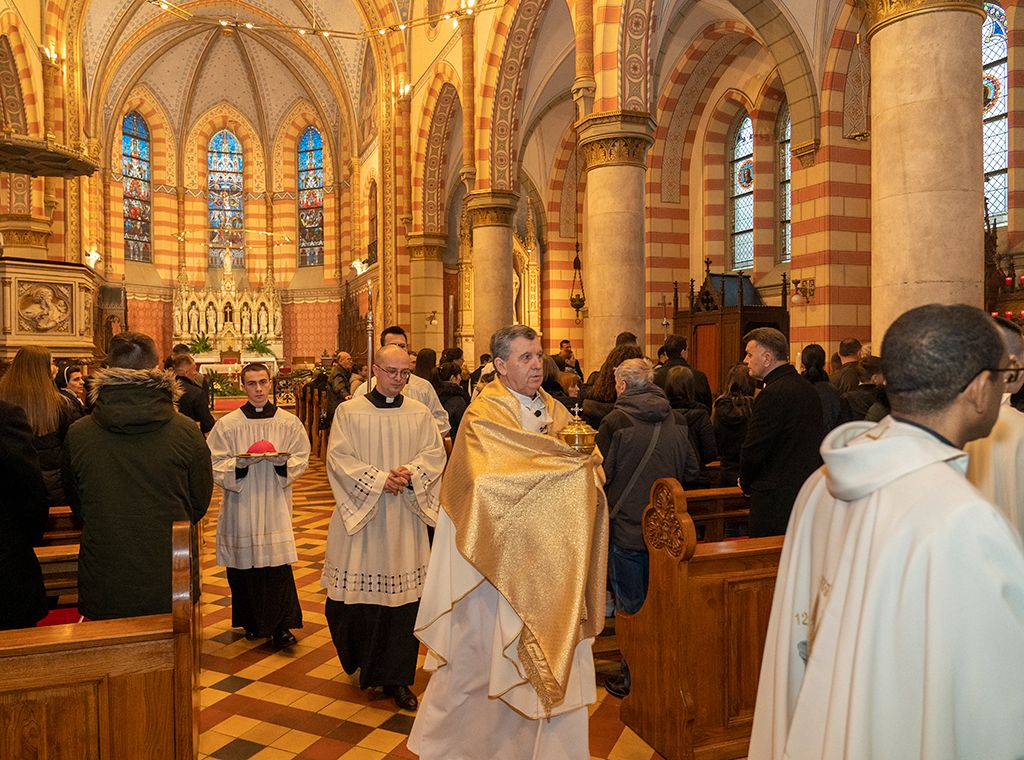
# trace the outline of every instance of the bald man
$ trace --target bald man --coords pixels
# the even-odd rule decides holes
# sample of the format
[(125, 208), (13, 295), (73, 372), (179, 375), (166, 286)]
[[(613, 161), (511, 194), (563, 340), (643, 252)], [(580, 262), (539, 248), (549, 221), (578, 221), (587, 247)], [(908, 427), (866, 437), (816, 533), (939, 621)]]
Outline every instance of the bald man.
[(341, 404), (334, 415), (326, 464), (336, 503), (329, 530), (321, 585), (327, 590), (326, 617), (344, 671), (352, 675), (358, 668), (361, 688), (380, 687), (402, 709), (415, 710), (419, 703), (410, 689), (415, 673), (418, 645), (413, 631), (430, 552), (426, 526), (436, 525), (440, 479), (446, 458), (441, 435), (428, 407), (403, 394), (410, 377), (409, 361), (405, 348), (388, 344), (378, 351), (371, 366), (374, 381), (372, 389)]

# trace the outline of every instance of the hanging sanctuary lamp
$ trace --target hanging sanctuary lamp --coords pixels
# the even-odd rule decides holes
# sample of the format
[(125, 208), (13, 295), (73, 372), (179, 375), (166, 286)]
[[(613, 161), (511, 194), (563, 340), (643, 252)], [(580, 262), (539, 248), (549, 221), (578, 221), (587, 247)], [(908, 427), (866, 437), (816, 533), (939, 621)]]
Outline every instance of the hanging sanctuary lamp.
[(585, 307), (586, 299), (583, 281), (580, 256), (581, 246), (579, 239), (579, 230), (580, 226), (578, 218), (579, 168), (580, 158), (578, 129), (577, 127), (575, 155), (575, 176), (576, 182), (575, 186), (576, 196), (574, 200), (577, 204), (577, 218), (575, 228), (575, 257), (573, 261), (573, 279), (570, 291), (569, 303), (571, 308), (576, 311), (575, 323), (578, 325), (582, 323), (581, 312)]

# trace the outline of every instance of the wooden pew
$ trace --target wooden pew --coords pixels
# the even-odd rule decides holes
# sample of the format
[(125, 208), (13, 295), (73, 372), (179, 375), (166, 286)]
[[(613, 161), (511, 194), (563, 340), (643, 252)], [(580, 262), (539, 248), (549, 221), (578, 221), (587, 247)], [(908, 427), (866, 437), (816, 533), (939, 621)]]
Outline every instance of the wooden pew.
[(184, 522), (174, 524), (172, 543), (172, 612), (167, 614), (0, 632), (0, 758), (86, 758), (100, 760), (195, 760), (198, 750), (199, 605), (191, 599), (190, 525)]
[(81, 523), (77, 521), (72, 512), (70, 506), (50, 506), (48, 518), (41, 545), (77, 544), (80, 540), (81, 534)]
[(78, 577), (78, 564), (79, 544), (74, 544), (57, 545), (36, 547), (35, 552), (41, 567), (45, 589), (48, 597), (57, 597), (63, 605), (77, 602)]
[(746, 757), (763, 649), (782, 544), (782, 536), (702, 544), (697, 543), (695, 525), (687, 510), (687, 494), (673, 478), (656, 480), (643, 519), (643, 534), (650, 553), (650, 576), (648, 596), (638, 614), (617, 616), (617, 638), (631, 673), (631, 693), (622, 701), (621, 720), (668, 760), (720, 760)]
[(714, 542), (724, 540), (727, 526), (734, 526), (736, 535), (745, 535), (747, 522), (749, 517), (749, 499), (738, 486), (711, 488), (686, 491), (687, 510), (692, 520), (703, 529), (700, 539), (705, 542)]

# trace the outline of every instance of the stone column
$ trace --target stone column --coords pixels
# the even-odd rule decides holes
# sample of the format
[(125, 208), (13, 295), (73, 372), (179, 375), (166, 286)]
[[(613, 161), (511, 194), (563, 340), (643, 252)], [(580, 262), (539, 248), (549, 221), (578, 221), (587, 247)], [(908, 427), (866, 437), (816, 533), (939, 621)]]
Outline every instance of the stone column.
[(466, 201), (472, 233), (473, 292), (474, 308), (474, 345), (477, 352), (488, 352), (491, 335), (497, 330), (512, 323), (514, 314), (512, 245), (513, 221), (519, 197), (514, 193), (505, 191), (475, 191), (466, 195)]
[(463, 152), (463, 162), (460, 172), (460, 176), (468, 191), (472, 191), (476, 175), (475, 158), (476, 154), (475, 141), (475, 89), (474, 50), (475, 16), (469, 15), (459, 19), (462, 49), (462, 90), (460, 97), (462, 112)]
[(410, 263), (411, 311), (410, 338), (415, 349), (432, 348), (440, 354), (444, 347), (444, 333), (443, 255), (446, 249), (446, 237), (440, 235), (412, 234), (408, 239)]
[(909, 4), (867, 1), (871, 63), (871, 215), (872, 341), (877, 350), (887, 327), (903, 312), (915, 306), (935, 302), (983, 305), (983, 202), (982, 128), (978, 93), (982, 8), (979, 1), (923, 0)]
[(597, 369), (614, 344), (616, 333), (627, 330), (636, 334), (643, 348), (645, 341), (646, 272), (645, 267), (645, 188), (646, 154), (653, 141), (654, 121), (646, 113), (618, 112), (589, 117), (580, 124), (580, 148), (587, 170), (585, 216), (587, 244), (581, 256), (587, 300), (587, 316), (584, 322), (585, 366)]
[(593, 0), (575, 0), (575, 62), (576, 66), (575, 77), (572, 89), (572, 96), (576, 104), (577, 119), (583, 119), (592, 112), (596, 88), (596, 81), (594, 75), (594, 49)]

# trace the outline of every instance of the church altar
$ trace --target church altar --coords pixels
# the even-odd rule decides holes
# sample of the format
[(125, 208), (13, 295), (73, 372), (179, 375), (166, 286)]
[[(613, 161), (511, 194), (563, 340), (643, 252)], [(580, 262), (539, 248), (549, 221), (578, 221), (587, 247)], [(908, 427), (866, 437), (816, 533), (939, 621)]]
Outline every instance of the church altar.
[(179, 274), (172, 305), (173, 342), (193, 343), (201, 333), (207, 336), (214, 351), (244, 351), (254, 337), (264, 339), (273, 356), (262, 355), (253, 359), (270, 364), (273, 357), (283, 357), (283, 322), (281, 300), (274, 283), (273, 270), (268, 268), (261, 288), (251, 289), (246, 285), (240, 289), (233, 272), (232, 257), (229, 251), (224, 255), (219, 287), (196, 288), (191, 285), (183, 268), (179, 269)]
[(215, 373), (236, 380), (242, 368), (251, 363), (261, 363), (267, 366), (270, 371), (272, 378), (276, 376), (278, 371), (278, 362), (274, 356), (260, 355), (242, 355), (238, 361), (233, 363), (223, 363), (217, 354), (206, 354), (194, 356), (201, 372), (205, 374), (211, 374)]

